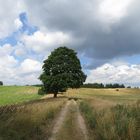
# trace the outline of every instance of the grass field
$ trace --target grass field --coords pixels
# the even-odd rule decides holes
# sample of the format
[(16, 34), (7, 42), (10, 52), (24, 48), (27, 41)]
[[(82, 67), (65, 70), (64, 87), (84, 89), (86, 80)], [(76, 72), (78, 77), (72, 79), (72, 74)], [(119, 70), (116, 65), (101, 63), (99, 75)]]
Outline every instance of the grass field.
[(8, 106), (0, 108), (0, 140), (43, 140), (47, 140), (48, 138), (51, 134), (51, 129), (53, 125), (53, 121), (59, 112), (61, 108), (65, 101), (65, 99), (61, 98), (57, 99), (44, 99), (36, 101), (33, 103), (23, 105), (19, 106)]
[[(89, 140), (126, 140), (139, 140), (140, 126), (140, 89), (119, 89), (119, 92), (115, 89), (89, 89), (85, 88), (77, 89), (70, 89), (63, 95), (56, 99), (44, 96), (44, 97), (37, 95), (38, 87), (25, 86), (21, 87), (15, 86), (9, 86), (4, 87), (0, 87), (0, 140), (19, 140), (23, 139), (26, 140), (30, 139), (39, 140), (43, 140), (47, 139), (51, 134), (52, 129), (56, 119), (62, 107), (65, 106), (65, 102), (67, 101), (67, 98), (75, 98), (77, 103), (84, 118), (86, 123), (89, 136)], [(69, 110), (63, 123), (62, 127), (59, 132), (57, 140), (64, 139), (76, 139), (80, 138), (84, 138), (81, 133), (77, 126), (75, 119), (76, 119), (76, 113), (73, 105)], [(17, 104), (23, 102), (22, 104), (18, 105), (10, 105), (12, 104)], [(28, 104), (23, 104), (28, 101)], [(8, 105), (10, 106), (2, 106), (4, 105)], [(29, 102), (33, 100), (36, 101)]]
[(86, 121), (88, 127), (89, 135), (89, 140), (139, 140), (140, 128), (140, 89), (119, 89), (119, 92), (115, 89), (96, 89), (80, 88), (82, 89), (70, 90), (66, 93), (69, 98), (79, 98), (79, 103), (80, 109)]
[(67, 95), (67, 96), (71, 97), (75, 97), (83, 99), (99, 100), (100, 99), (105, 101), (109, 101), (113, 103), (128, 103), (126, 104), (136, 102), (138, 100), (140, 100), (140, 89), (119, 89), (119, 91), (118, 91), (115, 89), (96, 89), (84, 88), (80, 88), (82, 89), (68, 90)]
[(69, 90), (67, 94), (69, 97), (80, 98), (81, 100), (80, 102), (79, 100), (80, 108), (80, 109), (87, 123), (89, 133), (90, 137), (89, 135), (90, 140), (119, 140), (117, 139), (126, 140), (139, 140), (140, 128), (140, 90), (138, 89), (119, 89), (119, 91), (116, 91), (116, 89), (80, 89), (76, 90)]
[(41, 98), (41, 96), (37, 94), (38, 90), (38, 87), (26, 86), (0, 86), (0, 106), (2, 105), (15, 104), (23, 102), (37, 99)]

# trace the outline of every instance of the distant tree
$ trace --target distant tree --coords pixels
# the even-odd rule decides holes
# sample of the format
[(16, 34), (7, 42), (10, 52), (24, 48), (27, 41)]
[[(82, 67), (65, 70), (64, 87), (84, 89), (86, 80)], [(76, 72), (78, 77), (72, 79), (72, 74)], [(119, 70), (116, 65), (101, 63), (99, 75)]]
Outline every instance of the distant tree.
[(39, 79), (42, 81), (43, 85), (41, 89), (39, 90), (39, 94), (52, 93), (53, 93), (55, 98), (59, 92), (64, 92), (69, 88), (78, 88), (82, 85), (86, 78), (86, 75), (83, 73), (80, 62), (75, 51), (66, 47), (60, 47), (56, 49), (55, 49), (48, 58), (48, 59), (44, 61), (43, 69), (43, 73), (40, 75)]
[(1, 82), (0, 80), (0, 86), (4, 85), (3, 84), (2, 80)]
[(81, 87), (88, 88), (104, 88), (104, 85), (101, 83), (88, 83), (86, 84), (85, 84)]
[(100, 86), (100, 88), (104, 88), (104, 84), (101, 83)]
[(120, 88), (125, 88), (125, 86), (126, 85), (122, 84), (121, 83)]
[(113, 85), (111, 84), (106, 84), (105, 87), (108, 88), (113, 88)]
[(114, 84), (106, 84), (105, 87), (108, 88), (125, 88), (124, 84), (120, 84), (116, 83)]
[(139, 89), (139, 87), (134, 87), (135, 89)]

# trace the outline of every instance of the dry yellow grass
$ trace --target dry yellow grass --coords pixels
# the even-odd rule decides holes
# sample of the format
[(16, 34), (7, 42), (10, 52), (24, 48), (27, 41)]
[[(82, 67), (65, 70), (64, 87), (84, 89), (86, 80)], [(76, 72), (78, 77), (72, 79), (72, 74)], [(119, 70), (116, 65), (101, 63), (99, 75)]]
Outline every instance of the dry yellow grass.
[(31, 139), (35, 140), (44, 139), (44, 140), (48, 138), (50, 136), (52, 127), (53, 125), (53, 121), (58, 114), (66, 99), (64, 98), (60, 98), (56, 99), (51, 99), (41, 100), (30, 103), (20, 106), (13, 112), (9, 112), (9, 111), (0, 115), (0, 139), (5, 140), (9, 140), (24, 139), (26, 140)]
[(139, 99), (140, 101), (140, 89), (119, 89), (119, 91), (116, 91), (116, 89), (95, 89), (85, 88), (81, 88), (79, 89), (69, 89), (66, 94), (69, 97), (74, 97), (82, 99), (91, 101), (96, 107), (105, 107), (117, 104), (119, 103), (120, 104), (132, 104), (138, 101)]
[[(86, 102), (91, 108), (89, 110), (87, 105), (82, 107), (85, 108), (85, 119), (91, 126), (93, 131), (89, 134), (91, 134), (91, 140), (94, 138), (98, 140), (99, 138), (103, 137), (106, 139), (114, 139), (118, 138), (118, 139), (126, 137), (130, 139), (137, 137), (137, 133), (135, 133), (137, 122), (138, 111), (139, 107), (132, 105), (140, 100), (140, 89), (120, 89), (117, 92), (116, 89), (90, 89), (82, 88), (80, 89), (70, 89), (62, 95), (58, 95), (57, 99), (52, 98), (54, 95), (47, 95), (38, 100), (33, 101), (22, 105), (17, 105), (18, 108), (11, 112), (8, 111), (0, 116), (0, 139), (6, 140), (8, 139), (12, 140), (19, 139), (32, 139), (37, 140), (41, 139), (43, 140), (47, 139), (51, 134), (52, 129), (54, 125), (54, 121), (58, 114), (61, 109), (61, 107), (65, 105), (64, 102), (69, 98), (78, 98), (82, 101)], [(81, 133), (77, 127), (76, 118), (76, 113), (71, 105), (71, 110), (66, 116), (66, 118), (61, 130), (60, 131), (58, 136), (58, 140), (61, 139), (71, 139), (75, 140), (84, 138)], [(36, 88), (32, 89), (28, 88), (28, 94), (36, 92)], [(120, 103), (123, 106), (115, 106)], [(125, 107), (125, 105), (130, 105), (129, 107)], [(15, 87), (13, 90), (15, 91)], [(123, 132), (124, 134), (120, 133)], [(89, 130), (90, 133), (90, 127)]]

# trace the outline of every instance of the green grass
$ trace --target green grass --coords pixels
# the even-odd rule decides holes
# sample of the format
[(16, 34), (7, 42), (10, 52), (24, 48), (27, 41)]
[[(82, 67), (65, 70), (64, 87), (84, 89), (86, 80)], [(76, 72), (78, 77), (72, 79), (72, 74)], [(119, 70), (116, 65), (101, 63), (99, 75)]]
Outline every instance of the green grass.
[(23, 102), (37, 99), (42, 98), (40, 97), (42, 96), (37, 94), (38, 90), (38, 87), (26, 86), (0, 86), (0, 106), (4, 105), (15, 104)]

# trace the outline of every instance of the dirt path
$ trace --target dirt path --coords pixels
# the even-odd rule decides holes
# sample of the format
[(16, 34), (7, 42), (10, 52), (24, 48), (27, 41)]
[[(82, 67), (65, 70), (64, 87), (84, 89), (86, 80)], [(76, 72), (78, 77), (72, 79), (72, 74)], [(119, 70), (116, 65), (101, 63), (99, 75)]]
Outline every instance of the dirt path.
[(60, 115), (59, 115), (58, 119), (57, 119), (52, 131), (52, 136), (47, 140), (55, 140), (56, 135), (61, 128), (62, 125), (68, 111), (71, 101), (67, 101), (66, 105), (65, 106), (61, 111)]
[(84, 119), (83, 118), (81, 114), (78, 106), (76, 101), (72, 100), (68, 100), (65, 106), (62, 110), (58, 118), (57, 119), (52, 131), (52, 136), (47, 140), (57, 140), (57, 138), (56, 138), (59, 133), (59, 130), (64, 128), (62, 128), (63, 126), (63, 124), (69, 111), (70, 111), (70, 107), (72, 107), (73, 106), (76, 111), (76, 113), (72, 115), (75, 115), (76, 119), (76, 123), (75, 121), (77, 127), (79, 128), (80, 133), (82, 133), (82, 139), (84, 140), (88, 140), (88, 134)]

